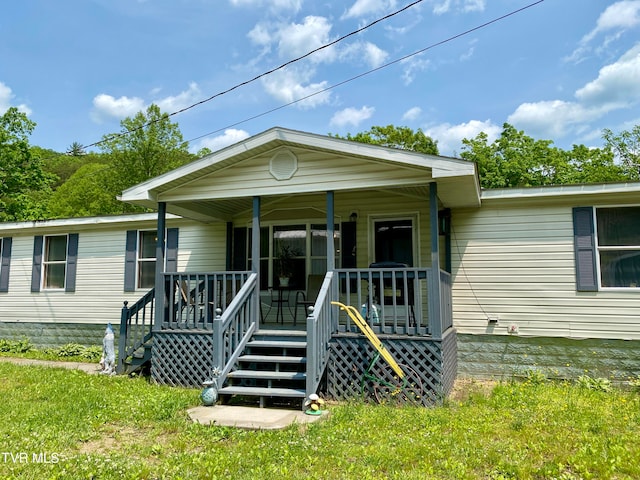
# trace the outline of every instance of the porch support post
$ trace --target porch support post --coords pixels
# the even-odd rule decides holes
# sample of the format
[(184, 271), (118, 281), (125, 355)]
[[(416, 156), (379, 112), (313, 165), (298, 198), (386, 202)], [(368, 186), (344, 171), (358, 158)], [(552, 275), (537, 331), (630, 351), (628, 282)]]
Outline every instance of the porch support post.
[(258, 196), (254, 196), (253, 201), (252, 238), (251, 259), (252, 271), (257, 274), (255, 302), (254, 305), (254, 311), (257, 319), (256, 322), (256, 328), (259, 329), (261, 317), (260, 312), (260, 292), (261, 288), (260, 283), (260, 220), (261, 198)]
[(156, 256), (155, 294), (155, 313), (154, 330), (160, 330), (162, 324), (164, 320), (165, 311), (166, 295), (164, 287), (163, 275), (165, 267), (165, 249), (166, 215), (166, 202), (158, 202), (157, 233)]
[(334, 237), (335, 230), (334, 217), (334, 191), (327, 191), (326, 194), (327, 222), (327, 271), (333, 271), (336, 266), (335, 258)]
[(439, 240), (439, 228), (437, 186), (436, 181), (429, 183), (429, 190), (430, 196), (429, 200), (430, 220), (431, 258), (432, 278), (429, 287), (430, 318), (429, 319), (431, 334), (434, 339), (442, 339), (442, 320), (441, 297), (440, 263)]

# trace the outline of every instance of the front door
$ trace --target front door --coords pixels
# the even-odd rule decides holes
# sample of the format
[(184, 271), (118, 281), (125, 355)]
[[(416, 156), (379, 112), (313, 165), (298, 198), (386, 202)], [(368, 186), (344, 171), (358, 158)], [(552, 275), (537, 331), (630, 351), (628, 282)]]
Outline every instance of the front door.
[(392, 220), (374, 220), (374, 263), (389, 262), (393, 262), (405, 264), (413, 267), (413, 219), (394, 219)]

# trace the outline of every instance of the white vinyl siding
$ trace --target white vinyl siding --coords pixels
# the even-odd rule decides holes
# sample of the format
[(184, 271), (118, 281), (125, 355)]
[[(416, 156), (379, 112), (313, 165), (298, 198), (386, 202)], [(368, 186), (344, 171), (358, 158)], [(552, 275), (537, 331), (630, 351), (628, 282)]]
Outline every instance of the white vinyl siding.
[[(597, 338), (640, 339), (640, 323), (637, 318), (640, 307), (640, 295), (632, 292), (580, 292), (576, 290), (572, 212), (571, 199), (561, 201), (557, 199), (535, 204), (507, 199), (484, 201), (481, 209), (454, 211), (452, 241), (454, 323), (460, 333), (482, 333), (507, 334), (508, 325), (517, 325), (520, 335), (541, 336), (561, 336), (573, 338)], [(487, 323), (488, 316), (500, 318), (498, 324)]]
[[(131, 222), (115, 226), (101, 225), (93, 227), (58, 227), (67, 230), (80, 231), (77, 260), (76, 289), (74, 293), (61, 290), (44, 290), (34, 293), (30, 290), (31, 285), (34, 235), (40, 234), (27, 226), (19, 233), (12, 231), (11, 281), (9, 294), (0, 295), (0, 307), (3, 322), (71, 322), (92, 324), (97, 323), (118, 325), (120, 320), (121, 309), (125, 300), (131, 304), (139, 299), (141, 292), (123, 292), (125, 246), (127, 229), (154, 229), (155, 221), (141, 223)], [(168, 227), (180, 227), (178, 265), (179, 271), (209, 271), (224, 270), (225, 223), (206, 225), (184, 220), (168, 221)], [(50, 227), (43, 235), (62, 234)]]

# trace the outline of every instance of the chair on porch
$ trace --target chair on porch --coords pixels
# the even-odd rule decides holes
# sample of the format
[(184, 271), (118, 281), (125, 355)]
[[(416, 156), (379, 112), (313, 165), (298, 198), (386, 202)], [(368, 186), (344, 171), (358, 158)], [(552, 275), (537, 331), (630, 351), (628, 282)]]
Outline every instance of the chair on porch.
[(308, 307), (315, 305), (316, 300), (320, 291), (320, 289), (324, 280), (324, 275), (310, 274), (307, 279), (307, 291), (298, 291), (296, 294), (296, 299), (294, 309), (294, 326), (296, 325), (297, 319), (298, 307), (303, 306), (305, 318), (308, 312)]

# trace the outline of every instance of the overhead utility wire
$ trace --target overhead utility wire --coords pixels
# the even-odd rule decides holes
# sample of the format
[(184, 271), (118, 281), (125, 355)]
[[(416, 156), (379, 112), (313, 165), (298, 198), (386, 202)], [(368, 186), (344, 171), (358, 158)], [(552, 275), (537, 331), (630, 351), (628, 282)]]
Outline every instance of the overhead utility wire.
[(310, 94), (266, 111), (236, 122), (208, 133), (195, 137), (186, 142), (191, 142), (203, 138), (261, 117), (287, 107), (343, 85), (390, 66), (449, 42), (498, 22), (541, 3), (545, 0), (539, 0), (535, 2), (501, 16), (482, 24), (416, 51), (391, 61), (380, 66), (362, 73)]
[[(179, 114), (210, 101), (216, 98), (231, 92), (241, 87), (249, 84), (263, 77), (271, 74), (303, 59), (321, 50), (325, 49), (338, 43), (347, 38), (357, 34), (381, 22), (407, 10), (424, 0), (417, 0), (396, 11), (386, 15), (360, 28), (340, 37), (335, 40), (310, 51), (298, 57), (288, 61), (277, 67), (271, 69), (243, 82), (237, 84), (227, 89), (195, 103), (169, 114), (169, 117)], [(109, 139), (111, 139), (127, 135), (143, 128), (160, 120), (154, 120), (143, 125), (133, 129), (110, 135)], [(93, 147), (103, 143), (108, 139), (104, 139), (82, 147), (84, 148)]]

